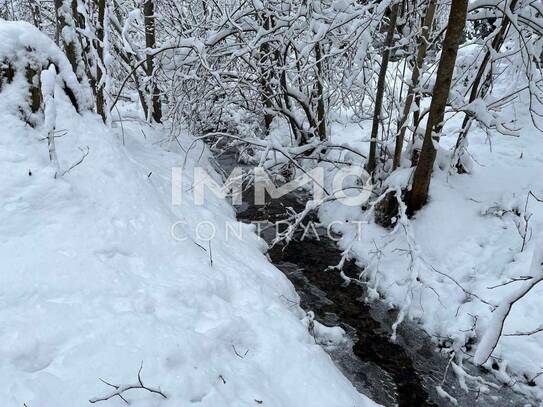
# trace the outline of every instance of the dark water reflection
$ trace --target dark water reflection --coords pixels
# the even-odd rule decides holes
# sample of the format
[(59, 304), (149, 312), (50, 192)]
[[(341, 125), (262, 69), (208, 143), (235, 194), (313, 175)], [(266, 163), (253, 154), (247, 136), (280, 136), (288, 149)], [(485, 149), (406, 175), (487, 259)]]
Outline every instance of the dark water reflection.
[[(364, 302), (365, 286), (353, 283), (346, 286), (338, 271), (327, 271), (328, 267), (338, 264), (341, 254), (334, 241), (327, 236), (326, 230), (321, 229), (318, 238), (307, 236), (302, 240), (294, 240), (287, 246), (277, 245), (269, 251), (270, 259), (292, 282), (300, 296), (302, 309), (314, 312), (317, 321), (327, 326), (341, 326), (348, 334), (350, 340), (342, 345), (325, 348), (336, 364), (359, 391), (377, 402), (386, 406), (418, 407), (429, 406), (451, 406), (452, 402), (437, 395), (436, 386), (440, 385), (463, 406), (525, 406), (530, 402), (506, 386), (497, 383), (493, 376), (472, 366), (467, 367), (468, 373), (482, 376), (485, 380), (498, 384), (499, 389), (494, 389), (488, 394), (471, 391), (467, 393), (461, 389), (456, 378), (450, 369), (444, 380), (448, 359), (447, 354), (440, 353), (425, 332), (414, 323), (404, 321), (398, 329), (396, 343), (390, 340), (396, 311), (389, 310), (382, 301)], [(287, 208), (302, 209), (307, 196), (303, 191), (295, 192), (276, 200), (269, 200), (266, 206), (252, 206), (251, 190), (247, 189), (243, 206), (238, 208), (238, 219), (245, 222), (264, 221), (272, 225), (286, 217)], [(227, 173), (236, 165), (235, 154), (231, 152), (222, 155), (217, 161)], [(347, 263), (344, 270), (348, 276), (357, 277), (361, 271), (354, 263)], [(274, 236), (275, 229), (271, 227), (261, 235), (269, 242)]]

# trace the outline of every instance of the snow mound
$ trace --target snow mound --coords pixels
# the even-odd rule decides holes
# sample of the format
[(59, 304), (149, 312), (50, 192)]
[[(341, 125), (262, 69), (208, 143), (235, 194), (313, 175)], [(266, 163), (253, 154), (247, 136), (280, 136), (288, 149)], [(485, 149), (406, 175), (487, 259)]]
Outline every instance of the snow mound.
[[(438, 153), (444, 157), (434, 168), (429, 203), (410, 220), (401, 219), (393, 230), (385, 230), (359, 209), (343, 211), (334, 202), (320, 209), (319, 215), (322, 223), (343, 219), (367, 221), (360, 234), (354, 222), (340, 224), (339, 232), (344, 234), (339, 246), (350, 253), (364, 269), (363, 278), (367, 280), (370, 298), (382, 296), (400, 311), (397, 325), (404, 320), (416, 321), (439, 344), (457, 350), (465, 345), (461, 352), (456, 352), (457, 361), (482, 363), (502, 384), (543, 401), (543, 334), (541, 327), (543, 284), (527, 289), (540, 279), (541, 271), (536, 269), (540, 261), (543, 224), (543, 203), (536, 201), (543, 196), (543, 180), (541, 173), (543, 158), (543, 139), (540, 132), (534, 127), (527, 112), (515, 113), (512, 108), (502, 113), (517, 118), (522, 132), (519, 138), (489, 134), (479, 127), (472, 128), (469, 135), (470, 154), (475, 166), (470, 174), (450, 174), (446, 157), (456, 144), (456, 130), (462, 126), (460, 117), (451, 118), (445, 126)], [(403, 188), (412, 175), (412, 168), (403, 168), (392, 174), (385, 184), (390, 188)], [(360, 131), (354, 126), (345, 131), (339, 128), (334, 136), (336, 142), (347, 142), (359, 148)], [(522, 293), (526, 294), (511, 306), (510, 302)], [(494, 350), (494, 340), (500, 335), (500, 339)], [(501, 320), (508, 315), (502, 328)], [(460, 381), (465, 379), (455, 371)], [(491, 351), (493, 357), (485, 361)], [(477, 383), (472, 383), (477, 392)]]
[[(66, 168), (81, 159), (81, 149), (89, 152), (84, 161), (62, 177), (54, 179), (55, 169), (49, 161), (44, 127), (32, 129), (6, 110), (9, 99), (0, 99), (0, 168), (0, 260), (0, 377), (2, 406), (87, 406), (92, 398), (105, 396), (114, 389), (98, 379), (119, 385), (137, 382), (138, 370), (143, 362), (141, 377), (146, 386), (160, 389), (168, 398), (142, 390), (131, 390), (123, 395), (134, 406), (305, 406), (320, 407), (371, 406), (375, 403), (356, 392), (308, 332), (296, 292), (286, 278), (262, 255), (262, 246), (247, 226), (245, 240), (223, 239), (225, 223), (235, 223), (234, 212), (226, 202), (210, 195), (205, 206), (196, 206), (188, 193), (179, 206), (171, 206), (171, 167), (184, 167), (184, 181), (190, 182), (190, 168), (198, 164), (211, 171), (206, 150), (199, 146), (187, 155), (159, 147), (157, 141), (167, 137), (163, 128), (153, 128), (135, 119), (114, 123), (114, 129), (107, 129), (94, 113), (76, 114), (66, 96), (55, 98), (57, 113), (57, 151), (60, 167)], [(39, 48), (46, 40), (19, 24), (0, 24), (0, 39), (17, 35), (17, 45), (8, 46), (0, 40), (1, 56), (32, 43)], [(209, 243), (197, 238), (195, 226), (204, 220), (217, 225), (217, 236)], [(110, 406), (126, 405), (118, 396), (99, 404)], [(178, 151), (186, 150), (192, 139), (182, 135)], [(177, 221), (176, 236), (174, 240), (170, 230)]]
[(36, 76), (32, 80), (34, 86), (38, 85), (39, 73), (43, 70), (48, 69), (51, 64), (55, 65), (59, 78), (65, 83), (65, 88), (70, 90), (78, 106), (82, 109), (89, 108), (92, 104), (89, 98), (89, 91), (88, 86), (82, 86), (78, 81), (66, 56), (58, 46), (46, 35), (42, 33), (35, 27), (27, 22), (19, 21), (0, 21), (0, 68), (2, 72), (1, 76), (3, 81), (0, 85), (1, 90), (6, 93), (13, 103), (7, 106), (12, 112), (14, 108), (24, 108), (28, 94), (24, 89), (29, 87), (27, 76), (30, 68)]

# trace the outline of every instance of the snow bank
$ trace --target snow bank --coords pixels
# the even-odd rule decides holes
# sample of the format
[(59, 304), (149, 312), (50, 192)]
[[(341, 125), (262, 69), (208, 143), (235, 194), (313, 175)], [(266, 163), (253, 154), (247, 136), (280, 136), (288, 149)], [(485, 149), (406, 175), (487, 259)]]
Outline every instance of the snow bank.
[[(82, 158), (80, 148), (89, 153), (85, 160), (62, 177), (54, 179), (55, 169), (49, 161), (44, 128), (31, 129), (13, 115), (5, 114), (7, 100), (0, 98), (0, 186), (0, 321), (0, 398), (3, 406), (87, 406), (89, 399), (107, 394), (113, 389), (98, 379), (121, 385), (136, 382), (138, 370), (143, 361), (142, 378), (145, 385), (160, 388), (169, 399), (139, 389), (124, 394), (133, 406), (224, 406), (343, 407), (376, 405), (354, 390), (308, 333), (293, 285), (262, 255), (262, 245), (246, 227), (246, 240), (222, 239), (225, 222), (235, 222), (232, 207), (211, 195), (202, 207), (195, 206), (188, 193), (179, 207), (171, 207), (171, 167), (185, 165), (185, 181), (190, 181), (189, 169), (196, 164), (209, 168), (207, 152), (198, 145), (186, 159), (182, 153), (164, 151), (156, 142), (165, 137), (163, 130), (133, 121), (118, 123), (113, 131), (105, 128), (95, 114), (76, 115), (66, 98), (57, 98), (57, 151), (60, 168), (66, 169)], [(209, 244), (197, 238), (194, 227), (200, 221), (210, 221), (217, 225), (217, 237)], [(118, 397), (99, 404), (119, 407), (125, 403)], [(176, 231), (177, 241), (169, 234), (173, 223), (184, 221)], [(180, 151), (190, 144), (189, 136), (180, 137)], [(0, 41), (0, 53), (6, 52), (6, 44)], [(20, 31), (22, 44), (26, 33)]]
[[(334, 204), (323, 207), (319, 214), (322, 222), (350, 220), (349, 224), (340, 224), (337, 229), (345, 235), (340, 243), (342, 249), (350, 248), (351, 254), (365, 270), (363, 278), (368, 279), (369, 297), (378, 295), (400, 311), (400, 317), (418, 321), (437, 343), (457, 349), (467, 343), (467, 348), (456, 353), (467, 362), (473, 361), (478, 346), (481, 361), (487, 353), (492, 334), (499, 328), (496, 323), (507, 309), (507, 301), (536, 279), (524, 281), (532, 273), (534, 254), (541, 251), (539, 240), (543, 229), (543, 204), (531, 198), (526, 202), (530, 191), (538, 197), (543, 197), (543, 136), (532, 125), (528, 114), (511, 108), (502, 114), (518, 118), (522, 130), (519, 138), (488, 134), (474, 125), (469, 135), (470, 151), (474, 162), (473, 173), (464, 175), (449, 175), (450, 155), (446, 156), (455, 145), (457, 133), (453, 131), (461, 126), (461, 117), (452, 118), (446, 125), (430, 190), (430, 202), (411, 221), (399, 226), (393, 231), (384, 229), (370, 221), (359, 235), (353, 221), (365, 221), (369, 216), (358, 208), (341, 208)], [(503, 329), (503, 334), (491, 358), (484, 366), (495, 373), (503, 383), (543, 400), (543, 331), (529, 335), (514, 335), (538, 330), (541, 325), (543, 285), (539, 284), (531, 290), (511, 308)], [(369, 143), (361, 142), (369, 131), (369, 127), (346, 126), (342, 128), (336, 124), (333, 134), (335, 144), (345, 142), (361, 150)], [(388, 181), (389, 185), (405, 185), (413, 170), (406, 168), (398, 170)], [(522, 233), (528, 230), (524, 247)], [(481, 341), (486, 331), (488, 340)], [(526, 230), (526, 217), (530, 221)]]

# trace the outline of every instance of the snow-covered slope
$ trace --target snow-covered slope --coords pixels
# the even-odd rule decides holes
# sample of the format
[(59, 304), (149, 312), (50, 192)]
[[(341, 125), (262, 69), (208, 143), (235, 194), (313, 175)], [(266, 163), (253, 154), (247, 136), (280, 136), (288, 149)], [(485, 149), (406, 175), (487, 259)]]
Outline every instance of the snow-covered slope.
[[(293, 286), (262, 254), (262, 245), (246, 227), (244, 241), (224, 239), (224, 222), (235, 222), (233, 209), (225, 202), (209, 195), (205, 206), (196, 207), (187, 193), (181, 206), (171, 207), (171, 168), (185, 165), (186, 178), (195, 164), (209, 168), (208, 153), (198, 145), (185, 160), (184, 153), (166, 151), (155, 142), (168, 136), (161, 128), (153, 129), (136, 121), (114, 123), (114, 129), (107, 129), (94, 114), (77, 115), (57, 88), (57, 151), (62, 170), (77, 162), (88, 147), (89, 154), (82, 163), (62, 177), (54, 179), (55, 170), (49, 162), (44, 130), (29, 128), (16, 117), (5, 113), (0, 118), (0, 357), (0, 402), (1, 406), (72, 407), (89, 405), (89, 399), (109, 394), (114, 389), (98, 379), (121, 385), (137, 382), (138, 369), (143, 361), (141, 377), (146, 386), (159, 388), (168, 396), (167, 400), (143, 390), (131, 390), (124, 395), (135, 406), (248, 406), (321, 407), (369, 406), (375, 404), (356, 392), (306, 330)], [(196, 238), (194, 225), (202, 221), (212, 221), (218, 230), (210, 246)], [(111, 406), (125, 405), (119, 396), (100, 404)], [(6, 112), (10, 100), (0, 99), (0, 112)], [(171, 235), (171, 226), (178, 221), (185, 221), (176, 228), (176, 240)], [(185, 149), (191, 140), (183, 135), (180, 140)]]
[[(357, 235), (357, 227), (341, 224), (344, 239), (340, 243), (345, 249), (350, 247), (351, 253), (365, 269), (364, 275), (371, 293), (382, 298), (400, 311), (400, 318), (417, 320), (436, 342), (454, 348), (457, 352), (456, 364), (472, 362), (478, 344), (489, 325), (495, 309), (507, 297), (518, 290), (531, 271), (533, 259), (540, 251), (543, 222), (543, 205), (530, 194), (543, 198), (543, 136), (532, 124), (528, 113), (511, 109), (504, 113), (517, 120), (522, 130), (519, 137), (508, 137), (474, 127), (469, 134), (471, 156), (474, 161), (472, 173), (460, 175), (449, 172), (450, 154), (458, 135), (454, 131), (461, 126), (461, 117), (452, 118), (446, 125), (431, 185), (429, 203), (411, 220), (403, 219), (393, 231), (374, 224), (372, 214), (331, 205), (321, 210), (320, 215), (324, 222), (338, 219), (342, 211), (346, 219), (368, 220), (369, 224), (363, 226), (361, 235)], [(543, 333), (514, 335), (538, 330), (541, 326), (543, 285), (539, 284), (513, 306), (504, 326), (503, 334), (490, 360), (484, 365), (505, 384), (543, 400)], [(335, 127), (334, 136), (336, 143), (345, 142), (362, 149), (368, 146), (360, 140), (365, 136), (358, 126)], [(386, 181), (390, 185), (406, 185), (412, 169), (403, 167)], [(475, 378), (466, 382), (473, 389), (481, 385), (480, 381)], [(465, 381), (462, 371), (453, 365), (453, 371), (459, 375), (461, 386)], [(469, 348), (459, 350), (467, 341)]]

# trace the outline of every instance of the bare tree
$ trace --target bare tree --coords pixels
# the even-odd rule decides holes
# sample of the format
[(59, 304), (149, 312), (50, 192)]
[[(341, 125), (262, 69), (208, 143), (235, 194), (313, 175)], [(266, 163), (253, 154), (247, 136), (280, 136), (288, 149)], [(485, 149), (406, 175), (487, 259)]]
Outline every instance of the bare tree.
[(376, 157), (379, 127), (381, 123), (381, 116), (386, 77), (390, 55), (390, 49), (393, 44), (394, 36), (398, 14), (399, 5), (396, 1), (390, 8), (390, 14), (387, 29), (387, 34), (384, 45), (377, 86), (374, 108), (373, 118), (370, 142), (370, 149), (368, 158), (366, 168), (369, 173), (373, 173), (376, 167)]
[(316, 81), (317, 103), (318, 136), (321, 141), (325, 141), (327, 138), (327, 127), (325, 97), (324, 84), (324, 80), (323, 76), (325, 73), (323, 65), (323, 58), (320, 41), (315, 42), (315, 59), (317, 80)]
[[(492, 64), (492, 55), (499, 52), (507, 36), (511, 23), (508, 13), (504, 13), (499, 30), (493, 39), (483, 58), (476, 75), (471, 86), (471, 90), (469, 98), (469, 103), (473, 102), (478, 98), (484, 98), (491, 88), (493, 74), (491, 67), (489, 70), (489, 63)], [(457, 140), (453, 157), (454, 162), (453, 164), (460, 173), (468, 172), (462, 162), (463, 150), (469, 130), (474, 119), (472, 115), (466, 114), (464, 118), (459, 136)], [(509, 8), (512, 14), (519, 0), (511, 0), (509, 4)]]
[(54, 0), (54, 4), (56, 16), (56, 28), (55, 35), (57, 43), (62, 46), (74, 72), (79, 75), (78, 76), (79, 81), (83, 80), (81, 73), (81, 57), (77, 40), (77, 36), (75, 30), (75, 21), (72, 12), (72, 0)]
[(106, 64), (104, 56), (105, 50), (104, 45), (106, 34), (105, 30), (106, 0), (97, 0), (98, 13), (98, 17), (96, 31), (96, 47), (98, 59), (96, 69), (96, 86), (95, 90), (96, 104), (96, 111), (102, 118), (104, 122), (107, 120), (107, 114), (105, 106), (105, 97), (104, 92), (106, 76), (107, 74), (105, 66)]
[[(151, 95), (151, 103), (149, 104), (152, 108), (151, 116), (154, 121), (160, 123), (162, 120), (162, 107), (160, 95), (160, 91), (154, 78), (155, 70), (154, 56), (150, 52), (146, 52), (146, 67), (147, 79), (149, 82), (149, 91)], [(145, 31), (145, 42), (147, 50), (153, 50), (156, 46), (156, 31), (155, 0), (145, 0), (143, 4), (143, 8)]]
[(407, 211), (410, 216), (425, 205), (427, 201), (432, 172), (437, 152), (436, 144), (438, 143), (443, 124), (445, 110), (450, 90), (459, 46), (466, 22), (468, 0), (454, 0), (451, 5), (448, 22), (447, 29), (432, 95), (432, 99), (422, 148), (417, 166), (414, 172), (411, 188), (407, 196)]
[(431, 30), (437, 6), (437, 0), (429, 0), (424, 19), (421, 34), (419, 40), (418, 49), (406, 98), (402, 115), (398, 125), (393, 163), (393, 170), (397, 169), (400, 164), (407, 125), (408, 120), (417, 89), (419, 85), (420, 74), (428, 48)]
[[(514, 304), (524, 297), (543, 280), (543, 241), (541, 238), (534, 253), (530, 272), (527, 278), (523, 279), (520, 286), (513, 292), (505, 297), (494, 311), (490, 321), (478, 345), (474, 358), (474, 363), (480, 365), (486, 362), (496, 347), (502, 334), (505, 322)], [(536, 329), (526, 334), (532, 334), (540, 331)]]

